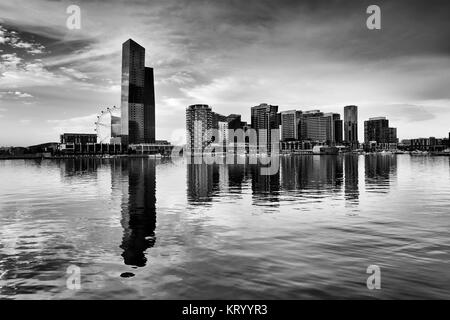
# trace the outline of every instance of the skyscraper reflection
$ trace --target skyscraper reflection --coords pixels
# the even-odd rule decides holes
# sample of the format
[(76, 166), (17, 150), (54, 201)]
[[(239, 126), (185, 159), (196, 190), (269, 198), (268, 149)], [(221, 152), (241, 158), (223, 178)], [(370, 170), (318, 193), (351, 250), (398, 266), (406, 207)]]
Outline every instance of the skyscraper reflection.
[[(201, 164), (187, 164), (187, 197), (189, 202), (193, 204), (205, 204), (211, 201), (214, 194), (215, 189), (217, 190), (218, 186), (219, 174), (216, 165), (208, 165), (203, 163)], [(216, 188), (214, 188), (214, 179), (216, 182)]]
[(352, 154), (344, 155), (344, 189), (345, 199), (357, 203), (359, 199), (359, 155)]
[(313, 190), (315, 192), (320, 193), (331, 190), (335, 192), (340, 190), (343, 178), (343, 162), (342, 158), (335, 156), (289, 156), (280, 159), (281, 167), (281, 183), (284, 190), (293, 192), (297, 191), (301, 191), (305, 189)]
[(241, 193), (242, 191), (242, 186), (244, 182), (246, 179), (246, 165), (244, 164), (233, 164), (228, 166), (229, 184), (230, 192), (233, 193)]
[(256, 200), (255, 204), (258, 205), (258, 200), (267, 201), (277, 203), (279, 202), (280, 182), (280, 170), (277, 170), (276, 174), (272, 175), (261, 175), (261, 167), (258, 165), (249, 165), (250, 170), (249, 171), (251, 176), (252, 190), (254, 200)]
[(121, 207), (122, 215), (121, 224), (123, 228), (123, 233), (122, 242), (120, 247), (123, 251), (122, 256), (126, 265), (141, 267), (145, 266), (147, 262), (145, 251), (154, 246), (155, 241), (156, 213), (156, 165), (155, 160), (140, 158), (131, 158), (126, 160), (118, 159), (114, 160), (114, 166), (112, 167), (113, 175), (113, 188), (114, 190), (117, 180), (128, 185), (128, 190), (124, 190), (123, 194)]

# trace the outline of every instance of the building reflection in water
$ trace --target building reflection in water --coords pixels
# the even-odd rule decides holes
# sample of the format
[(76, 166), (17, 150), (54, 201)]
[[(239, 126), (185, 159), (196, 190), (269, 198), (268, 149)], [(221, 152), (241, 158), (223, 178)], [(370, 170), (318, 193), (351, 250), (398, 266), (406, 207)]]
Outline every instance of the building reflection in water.
[(99, 167), (101, 167), (102, 163), (100, 159), (94, 158), (68, 158), (70, 159), (59, 160), (55, 160), (59, 162), (59, 166), (61, 170), (61, 174), (66, 178), (73, 176), (84, 175), (89, 175), (93, 176), (97, 175), (97, 171)]
[(344, 162), (344, 189), (345, 199), (352, 203), (358, 203), (359, 199), (359, 155), (355, 154), (349, 154), (343, 156)]
[[(279, 167), (275, 175), (261, 175), (261, 165), (249, 165), (249, 171), (251, 178), (251, 182), (253, 198), (254, 199), (253, 203), (258, 206), (259, 201), (268, 202), (273, 202), (273, 204), (278, 204), (279, 200), (280, 186), (280, 171)], [(267, 203), (264, 204), (267, 205)]]
[(269, 202), (280, 203), (280, 195), (303, 196), (310, 199), (312, 193), (320, 197), (343, 194), (348, 204), (359, 204), (360, 196), (360, 176), (359, 171), (365, 167), (365, 176), (366, 180), (365, 187), (369, 191), (375, 190), (386, 193), (396, 175), (397, 163), (397, 156), (381, 155), (374, 155), (360, 156), (353, 153), (340, 156), (280, 156), (280, 168), (275, 175), (261, 175), (261, 166), (247, 163), (223, 165), (187, 164), (187, 194), (189, 202), (195, 204), (210, 204), (214, 198), (222, 194), (242, 193), (245, 185), (251, 188), (255, 206), (261, 201), (265, 205)]
[(242, 191), (243, 185), (246, 180), (246, 165), (244, 164), (236, 164), (228, 166), (229, 184), (229, 188), (230, 193), (241, 193)]
[(341, 157), (333, 156), (289, 156), (280, 158), (281, 168), (281, 183), (283, 190), (300, 193), (304, 190), (309, 190), (317, 193), (334, 192), (340, 191), (343, 178), (343, 161)]
[(230, 178), (228, 165), (208, 164), (203, 163), (201, 164), (187, 164), (187, 194), (188, 202), (192, 204), (200, 204), (207, 205), (211, 203), (214, 197), (219, 195), (220, 191), (227, 192), (230, 185)]
[(208, 165), (203, 163), (201, 164), (187, 164), (187, 197), (189, 202), (193, 204), (205, 204), (211, 201), (214, 193), (213, 186), (213, 177), (214, 169), (217, 169), (216, 165)]
[(120, 247), (123, 251), (122, 256), (126, 265), (141, 267), (145, 266), (147, 262), (146, 254), (146, 250), (153, 247), (156, 239), (155, 235), (156, 219), (156, 164), (155, 160), (140, 158), (131, 158), (127, 159), (114, 159), (112, 165), (112, 186), (113, 192), (119, 192), (118, 190), (122, 189), (121, 220), (121, 224), (123, 228), (123, 237)]
[(365, 163), (365, 168), (366, 190), (370, 192), (382, 192), (384, 193), (389, 191), (390, 185), (393, 180), (396, 176), (397, 164), (397, 155), (377, 155), (366, 155), (364, 159)]

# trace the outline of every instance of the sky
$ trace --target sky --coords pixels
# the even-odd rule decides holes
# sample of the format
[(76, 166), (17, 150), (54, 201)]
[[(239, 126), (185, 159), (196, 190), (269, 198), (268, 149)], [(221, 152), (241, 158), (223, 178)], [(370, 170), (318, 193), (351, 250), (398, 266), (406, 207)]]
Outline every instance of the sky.
[[(154, 68), (156, 104), (156, 138), (183, 144), (185, 132), (185, 108), (194, 103), (209, 104), (214, 111), (226, 115), (233, 113), (242, 114), (243, 120), (250, 121), (250, 108), (261, 103), (278, 105), (280, 111), (293, 109), (304, 110), (319, 109), (325, 112), (339, 112), (343, 117), (343, 106), (359, 105), (359, 139), (363, 141), (363, 121), (370, 117), (387, 116), (392, 127), (397, 127), (399, 139), (419, 137), (446, 137), (450, 130), (450, 42), (449, 1), (363, 1), (208, 0), (108, 1), (2, 0), (0, 4), (0, 146), (27, 146), (47, 142), (57, 142), (62, 132), (79, 132), (94, 133), (96, 117), (105, 107), (120, 106), (121, 46), (127, 39), (132, 38), (146, 48), (146, 65)], [(368, 30), (366, 8), (373, 3), (381, 8), (381, 30)], [(81, 10), (81, 27), (78, 31), (67, 28), (67, 6), (77, 4)]]

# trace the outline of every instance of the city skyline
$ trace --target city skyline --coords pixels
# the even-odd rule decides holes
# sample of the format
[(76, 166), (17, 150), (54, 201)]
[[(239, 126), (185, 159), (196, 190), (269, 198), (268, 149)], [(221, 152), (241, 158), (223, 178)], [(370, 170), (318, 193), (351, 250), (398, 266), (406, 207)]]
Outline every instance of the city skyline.
[[(156, 307), (153, 311), (171, 318), (278, 318), (279, 311), (302, 312), (292, 301), (315, 300), (450, 300), (449, 244), (450, 164), (450, 2), (446, 0), (126, 0), (95, 1), (79, 0), (0, 0), (0, 300), (138, 300)], [(138, 310), (122, 309), (123, 315)]]
[[(120, 105), (120, 79), (121, 43), (131, 37), (148, 49), (146, 58), (155, 69), (157, 138), (179, 143), (184, 135), (184, 109), (191, 104), (209, 104), (220, 114), (241, 114), (243, 119), (250, 120), (250, 108), (263, 102), (278, 105), (281, 111), (295, 109), (301, 110), (320, 109), (330, 113), (342, 113), (342, 106), (359, 105), (359, 119), (363, 120), (376, 116), (387, 116), (399, 129), (399, 139), (434, 136), (447, 137), (450, 114), (448, 90), (449, 56), (446, 45), (448, 21), (441, 7), (429, 7), (430, 15), (424, 15), (421, 27), (417, 28), (415, 16), (422, 11), (423, 4), (413, 2), (379, 3), (383, 11), (383, 28), (379, 31), (368, 30), (365, 25), (365, 5), (349, 1), (345, 6), (335, 3), (290, 2), (277, 7), (263, 0), (257, 5), (240, 3), (236, 8), (229, 4), (209, 3), (206, 7), (199, 1), (176, 5), (170, 1), (162, 3), (137, 2), (132, 7), (119, 0), (110, 6), (81, 1), (82, 26), (80, 30), (69, 30), (64, 26), (67, 17), (65, 4), (41, 0), (31, 4), (21, 1), (0, 3), (0, 145), (26, 146), (57, 140), (61, 132), (93, 132), (96, 115), (106, 106)], [(359, 141), (363, 141), (363, 132), (359, 130)], [(40, 17), (33, 16), (30, 12), (40, 12)], [(35, 10), (22, 10), (27, 5)], [(210, 24), (216, 32), (210, 32)], [(158, 13), (145, 17), (150, 12)]]

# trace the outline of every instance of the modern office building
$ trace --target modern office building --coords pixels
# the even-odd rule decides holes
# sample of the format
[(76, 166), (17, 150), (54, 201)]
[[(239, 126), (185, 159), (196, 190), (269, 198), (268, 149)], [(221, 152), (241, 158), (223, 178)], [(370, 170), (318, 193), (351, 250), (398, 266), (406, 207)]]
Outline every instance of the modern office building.
[(121, 91), (121, 139), (123, 144), (132, 144), (153, 143), (155, 139), (155, 109), (154, 94), (153, 69), (145, 67), (145, 48), (141, 46), (130, 38), (122, 46), (122, 68)]
[(298, 112), (295, 110), (290, 110), (288, 111), (284, 111), (280, 113), (281, 136), (281, 141), (293, 141), (298, 140), (299, 136), (298, 131), (299, 126), (298, 124), (299, 120), (297, 116)]
[(186, 110), (186, 128), (187, 132), (186, 143), (186, 148), (188, 153), (201, 153), (208, 144), (210, 142), (203, 138), (207, 130), (212, 129), (212, 120), (213, 113), (210, 107), (207, 105), (198, 104), (189, 106)]
[(257, 106), (251, 108), (251, 128), (257, 131), (257, 144), (258, 151), (263, 153), (267, 152), (271, 152), (272, 148), (272, 143), (279, 140), (279, 136), (277, 137), (272, 137), (272, 130), (278, 129), (279, 125), (277, 111), (278, 113), (278, 106), (269, 105), (264, 103)]
[(357, 149), (359, 145), (358, 138), (358, 107), (353, 105), (344, 107), (344, 141), (353, 149)]

